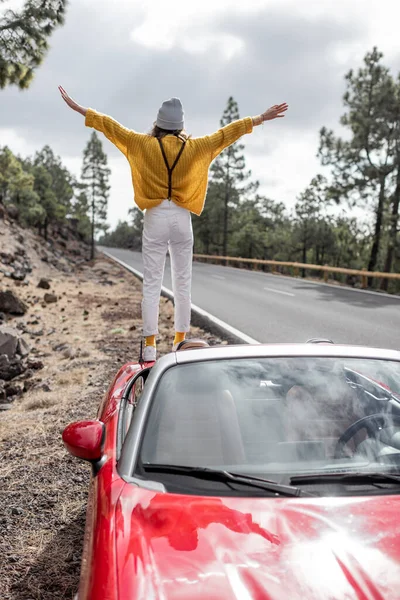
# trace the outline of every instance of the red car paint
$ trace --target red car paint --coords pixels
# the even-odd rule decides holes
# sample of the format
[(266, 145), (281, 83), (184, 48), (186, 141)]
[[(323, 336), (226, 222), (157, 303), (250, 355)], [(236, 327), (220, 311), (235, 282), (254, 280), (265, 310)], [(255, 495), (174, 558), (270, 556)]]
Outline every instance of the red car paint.
[(103, 466), (91, 480), (79, 594), (79, 600), (252, 600), (353, 600), (396, 600), (400, 598), (400, 496), (394, 495), (354, 497), (290, 498), (202, 497), (152, 492), (124, 482), (117, 473), (115, 455), (118, 408), (124, 386), (133, 373), (142, 367), (138, 365), (129, 365), (119, 371), (106, 397), (98, 417), (106, 426)]

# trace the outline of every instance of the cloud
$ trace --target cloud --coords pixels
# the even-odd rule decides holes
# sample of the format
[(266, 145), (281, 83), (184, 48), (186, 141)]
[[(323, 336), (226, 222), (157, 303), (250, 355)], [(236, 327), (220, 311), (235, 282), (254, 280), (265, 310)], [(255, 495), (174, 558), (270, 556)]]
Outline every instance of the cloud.
[[(318, 165), (315, 157), (319, 128), (323, 125), (334, 127), (342, 110), (341, 97), (344, 91), (344, 74), (372, 47), (369, 36), (371, 25), (366, 11), (356, 8), (350, 3), (339, 11), (336, 3), (326, 0), (323, 11), (320, 2), (301, 3), (285, 0), (278, 3), (261, 0), (244, 3), (240, 0), (196, 0), (183, 4), (177, 0), (172, 0), (167, 4), (153, 0), (149, 3), (114, 0), (111, 7), (109, 0), (81, 0), (70, 3), (65, 25), (51, 37), (51, 50), (37, 74), (33, 86), (26, 92), (11, 88), (1, 91), (0, 144), (6, 139), (23, 141), (28, 150), (48, 144), (79, 174), (80, 157), (90, 134), (81, 116), (69, 110), (58, 95), (57, 85), (61, 83), (78, 102), (113, 116), (127, 126), (142, 131), (149, 130), (162, 99), (178, 95), (184, 102), (188, 130), (197, 137), (217, 128), (228, 97), (234, 95), (243, 116), (258, 114), (272, 104), (288, 101), (291, 106), (286, 118), (257, 128), (253, 135), (245, 138), (247, 163), (264, 186), (263, 193), (290, 203), (313, 176)], [(110, 219), (113, 223), (126, 215), (126, 207), (132, 200), (129, 167), (124, 159), (106, 139), (103, 144), (113, 168)], [(391, 64), (398, 65), (397, 51), (390, 56)]]
[(57, 31), (52, 40), (52, 48), (29, 93), (10, 88), (3, 92), (0, 125), (14, 128), (40, 143), (44, 138), (47, 143), (58, 144), (69, 151), (87, 136), (79, 123), (80, 117), (67, 109), (58, 97), (57, 86), (60, 82), (81, 103), (111, 114), (132, 128), (147, 129), (152, 123), (159, 105), (164, 98), (178, 94), (184, 101), (189, 121), (196, 135), (205, 133), (214, 128), (229, 95), (236, 97), (244, 114), (257, 114), (280, 99), (291, 102), (290, 127), (305, 128), (318, 125), (318, 121), (332, 102), (339, 103), (343, 84), (343, 65), (337, 66), (332, 59), (335, 47), (353, 43), (358, 34), (354, 24), (344, 25), (325, 16), (313, 24), (299, 14), (287, 15), (284, 10), (265, 10), (244, 15), (236, 13), (224, 18), (205, 15), (178, 38), (170, 48), (159, 46), (143, 44), (143, 35), (138, 35), (141, 20), (147, 36), (151, 37), (149, 21), (137, 7), (121, 14), (123, 4), (114, 3), (120, 10), (95, 10), (89, 1), (70, 6), (65, 27)]

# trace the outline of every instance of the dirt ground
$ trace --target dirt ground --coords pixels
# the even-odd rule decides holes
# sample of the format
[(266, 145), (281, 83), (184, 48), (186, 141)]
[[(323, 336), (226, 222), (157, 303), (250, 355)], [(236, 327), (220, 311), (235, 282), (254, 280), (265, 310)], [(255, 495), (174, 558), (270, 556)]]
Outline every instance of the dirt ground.
[[(69, 456), (62, 445), (61, 432), (68, 423), (83, 418), (93, 418), (113, 375), (122, 364), (138, 359), (141, 334), (140, 302), (142, 285), (133, 276), (102, 257), (92, 265), (78, 266), (71, 275), (53, 271), (46, 265), (39, 265), (43, 272), (35, 274), (51, 276), (51, 292), (57, 295), (58, 301), (53, 304), (43, 303), (43, 290), (38, 289), (34, 281), (22, 287), (11, 281), (6, 284), (30, 305), (28, 313), (12, 320), (9, 324), (24, 326), (24, 337), (31, 347), (31, 356), (43, 362), (44, 368), (35, 372), (30, 379), (31, 389), (13, 402), (12, 409), (0, 413), (0, 600), (71, 600), (77, 590), (90, 468), (84, 463)], [(170, 351), (173, 332), (173, 305), (165, 299), (161, 299), (160, 319), (159, 354)], [(207, 338), (211, 344), (221, 342), (194, 327), (191, 336)]]

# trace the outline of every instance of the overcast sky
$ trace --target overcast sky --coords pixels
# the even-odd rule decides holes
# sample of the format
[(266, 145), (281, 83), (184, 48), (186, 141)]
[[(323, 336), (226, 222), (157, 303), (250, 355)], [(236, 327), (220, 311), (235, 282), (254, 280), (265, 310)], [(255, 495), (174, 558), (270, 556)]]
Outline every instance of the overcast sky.
[[(70, 0), (65, 25), (50, 38), (51, 48), (31, 87), (22, 92), (12, 87), (0, 91), (0, 146), (7, 145), (15, 152), (28, 156), (48, 143), (75, 174), (80, 174), (82, 152), (91, 132), (84, 125), (83, 117), (69, 109), (61, 100), (57, 88), (60, 83), (79, 103), (111, 115), (125, 125), (139, 131), (148, 131), (163, 100), (173, 96), (179, 96), (184, 104), (187, 131), (196, 136), (212, 132), (219, 127), (219, 120), (230, 94), (238, 101), (241, 116), (255, 116), (273, 104), (289, 102), (289, 110), (285, 118), (265, 124), (244, 138), (248, 166), (261, 184), (261, 193), (292, 207), (297, 196), (321, 168), (316, 157), (319, 129), (324, 125), (339, 130), (338, 121), (343, 109), (344, 76), (349, 69), (359, 67), (365, 54), (375, 45), (385, 54), (385, 62), (396, 74), (400, 69), (400, 50), (399, 41), (400, 3), (396, 0), (192, 0), (141, 0)], [(129, 166), (125, 158), (104, 137), (104, 145), (112, 171), (108, 218), (111, 225), (125, 218), (133, 200)]]

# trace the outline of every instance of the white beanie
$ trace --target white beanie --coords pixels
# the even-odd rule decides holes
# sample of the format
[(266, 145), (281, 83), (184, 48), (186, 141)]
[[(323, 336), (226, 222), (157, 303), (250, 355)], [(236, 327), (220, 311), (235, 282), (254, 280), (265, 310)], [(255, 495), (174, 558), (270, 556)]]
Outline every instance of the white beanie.
[(171, 98), (170, 100), (164, 101), (158, 112), (156, 123), (157, 126), (162, 129), (174, 131), (183, 129), (184, 125), (184, 113), (181, 101), (177, 98)]

